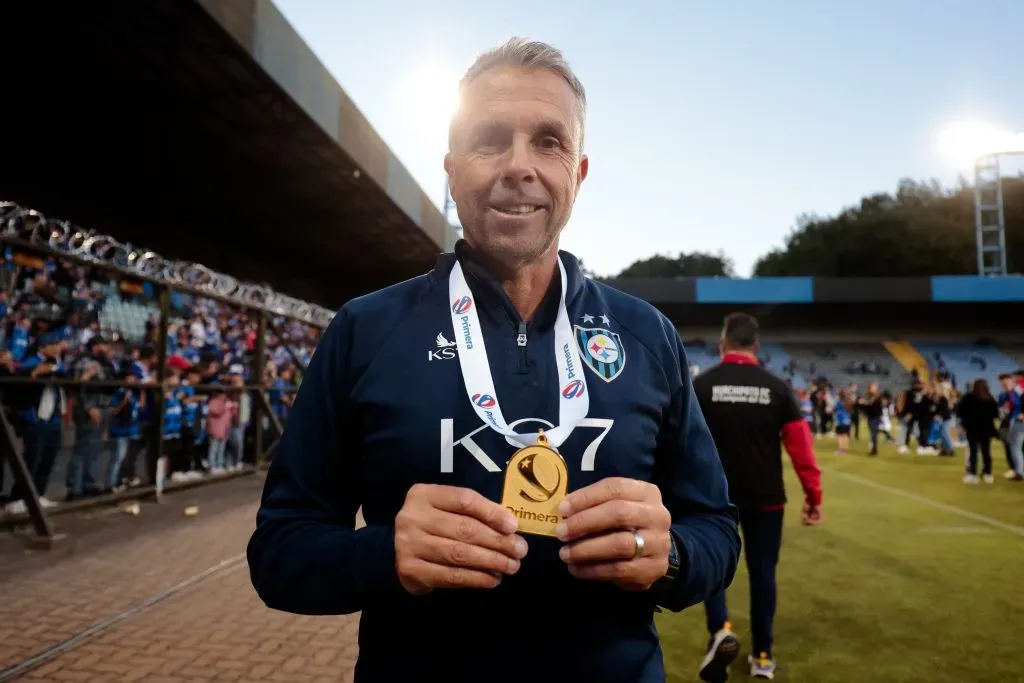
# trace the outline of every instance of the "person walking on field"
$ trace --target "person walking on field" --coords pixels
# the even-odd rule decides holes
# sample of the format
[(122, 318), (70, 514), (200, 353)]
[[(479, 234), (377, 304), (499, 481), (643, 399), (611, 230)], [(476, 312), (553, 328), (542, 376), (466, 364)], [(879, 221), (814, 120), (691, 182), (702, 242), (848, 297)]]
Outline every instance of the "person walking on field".
[(969, 450), (965, 473), (963, 481), (967, 484), (977, 484), (979, 480), (977, 471), (979, 454), (982, 462), (982, 480), (987, 484), (995, 483), (992, 473), (991, 440), (998, 437), (996, 421), (999, 417), (999, 407), (989, 388), (987, 381), (979, 378), (973, 384), (971, 392), (962, 397), (956, 409), (956, 413), (967, 435)]
[[(783, 481), (781, 449), (784, 443), (804, 490), (802, 521), (807, 526), (821, 523), (822, 490), (820, 473), (813, 450), (811, 433), (792, 392), (781, 378), (758, 366), (759, 328), (754, 317), (737, 312), (726, 317), (720, 343), (721, 363), (694, 379), (694, 390), (718, 449), (729, 485), (730, 500), (738, 507), (744, 552), (750, 580), (750, 616), (754, 650), (748, 657), (751, 677), (773, 680), (776, 666), (773, 650), (773, 622), (776, 606), (776, 568), (779, 557), (786, 499)], [(708, 683), (720, 683), (728, 678), (728, 665), (737, 657), (740, 645), (729, 624), (724, 590), (704, 600), (710, 642), (698, 675)]]

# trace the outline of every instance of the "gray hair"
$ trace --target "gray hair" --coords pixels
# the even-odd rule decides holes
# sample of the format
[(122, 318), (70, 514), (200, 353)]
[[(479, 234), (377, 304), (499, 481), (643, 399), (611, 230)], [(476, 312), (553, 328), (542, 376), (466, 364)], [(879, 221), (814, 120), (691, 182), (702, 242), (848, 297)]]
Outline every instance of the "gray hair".
[(579, 151), (582, 152), (586, 117), (586, 94), (584, 86), (567, 63), (561, 51), (549, 44), (513, 36), (501, 44), (479, 55), (459, 82), (459, 92), (465, 89), (471, 82), (484, 73), (497, 68), (514, 67), (525, 69), (543, 69), (553, 72), (562, 77), (574, 93), (577, 103), (577, 121), (579, 128)]

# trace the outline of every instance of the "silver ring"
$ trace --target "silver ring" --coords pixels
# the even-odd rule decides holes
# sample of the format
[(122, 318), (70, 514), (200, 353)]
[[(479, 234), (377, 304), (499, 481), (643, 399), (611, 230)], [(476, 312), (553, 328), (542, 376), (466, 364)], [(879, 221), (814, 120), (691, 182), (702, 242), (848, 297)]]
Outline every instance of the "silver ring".
[(635, 540), (635, 546), (634, 559), (638, 559), (642, 557), (644, 552), (645, 546), (645, 540), (642, 535), (638, 532), (633, 532), (634, 542)]

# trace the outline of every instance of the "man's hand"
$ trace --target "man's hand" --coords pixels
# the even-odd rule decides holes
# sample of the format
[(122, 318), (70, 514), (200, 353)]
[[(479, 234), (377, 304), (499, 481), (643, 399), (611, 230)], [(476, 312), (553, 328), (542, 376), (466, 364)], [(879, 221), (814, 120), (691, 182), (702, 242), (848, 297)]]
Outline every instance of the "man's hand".
[[(624, 590), (645, 591), (668, 572), (668, 557), (671, 545), (670, 529), (671, 515), (662, 502), (660, 490), (654, 484), (626, 478), (609, 478), (569, 494), (561, 504), (560, 511), (565, 520), (556, 528), (557, 537), (565, 543), (559, 554), (569, 566), (570, 574), (581, 579), (613, 582)], [(644, 538), (644, 549), (641, 557), (636, 557), (637, 544), (634, 531)]]
[(99, 426), (101, 423), (102, 414), (99, 408), (93, 407), (88, 410), (88, 415), (90, 419), (95, 425)]
[(802, 509), (801, 521), (804, 526), (818, 526), (822, 521), (822, 513), (821, 506), (813, 506), (809, 503), (805, 502)]
[(412, 595), (424, 595), (436, 588), (493, 588), (500, 583), (502, 574), (516, 574), (527, 551), (527, 542), (515, 533), (519, 523), (509, 511), (472, 490), (448, 486), (417, 484), (410, 489), (395, 522), (396, 569), (402, 586)]

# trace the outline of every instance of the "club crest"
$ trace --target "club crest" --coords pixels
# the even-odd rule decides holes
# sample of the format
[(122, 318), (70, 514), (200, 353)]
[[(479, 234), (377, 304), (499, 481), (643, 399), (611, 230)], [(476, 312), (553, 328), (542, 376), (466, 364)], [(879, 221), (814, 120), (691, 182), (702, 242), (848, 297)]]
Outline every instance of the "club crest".
[(621, 374), (625, 361), (625, 350), (618, 334), (605, 329), (597, 328), (585, 328), (574, 326), (575, 336), (580, 352), (581, 358), (598, 376), (607, 382), (611, 382)]

